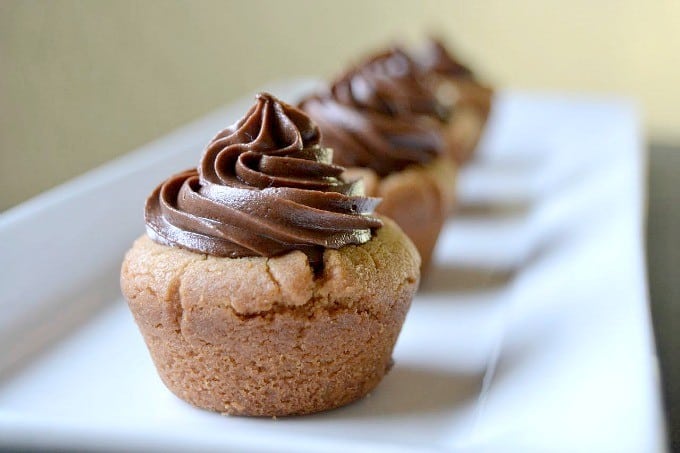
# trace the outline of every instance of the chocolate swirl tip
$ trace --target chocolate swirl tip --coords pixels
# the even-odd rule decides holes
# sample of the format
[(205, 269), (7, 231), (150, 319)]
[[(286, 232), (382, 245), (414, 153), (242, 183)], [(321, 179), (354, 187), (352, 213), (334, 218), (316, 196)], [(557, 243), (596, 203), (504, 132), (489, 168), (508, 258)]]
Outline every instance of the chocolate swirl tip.
[(370, 215), (380, 200), (363, 196), (361, 182), (345, 182), (340, 175), (345, 169), (331, 163), (332, 151), (319, 145), (320, 137), (319, 129), (304, 112), (264, 92), (257, 96), (255, 104), (241, 120), (217, 134), (206, 147), (197, 170), (189, 170), (173, 176), (156, 188), (147, 201), (145, 214), (148, 234), (156, 241), (168, 245), (181, 247), (200, 253), (226, 257), (273, 256), (295, 250), (302, 250), (316, 267), (321, 261), (324, 248), (338, 248), (350, 244), (361, 244), (371, 239), (372, 230), (382, 226), (381, 220)]
[(447, 49), (442, 40), (435, 37), (430, 37), (427, 41), (423, 49), (418, 55), (416, 60), (422, 71), (426, 73), (432, 73), (455, 78), (474, 78), (473, 72), (466, 66), (455, 58), (451, 52)]
[(401, 170), (412, 164), (424, 164), (444, 153), (445, 143), (439, 129), (450, 113), (427, 86), (415, 62), (401, 49), (396, 47), (366, 59), (363, 63), (351, 69), (334, 81), (328, 90), (306, 98), (299, 105), (318, 124), (323, 133), (322, 144), (335, 149), (335, 161), (344, 166), (370, 167), (382, 176)]
[(394, 117), (423, 115), (442, 121), (447, 119), (449, 112), (438, 100), (428, 87), (424, 76), (417, 64), (402, 48), (395, 46), (388, 50), (381, 52), (369, 57), (357, 66), (340, 77), (333, 85), (333, 90), (338, 91), (337, 95), (342, 97), (346, 104), (378, 112)]

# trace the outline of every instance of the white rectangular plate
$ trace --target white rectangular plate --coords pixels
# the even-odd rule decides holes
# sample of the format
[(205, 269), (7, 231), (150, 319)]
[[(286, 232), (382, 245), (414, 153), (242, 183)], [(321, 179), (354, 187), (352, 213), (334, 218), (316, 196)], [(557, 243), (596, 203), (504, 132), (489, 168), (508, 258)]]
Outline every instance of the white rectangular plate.
[[(240, 450), (345, 451), (349, 448), (377, 451), (416, 450), (529, 451), (661, 451), (663, 447), (657, 368), (651, 333), (643, 258), (643, 173), (645, 162), (635, 110), (623, 101), (500, 92), (478, 159), (460, 174), (460, 207), (448, 222), (438, 244), (434, 266), (415, 299), (394, 353), (395, 367), (370, 397), (344, 408), (316, 415), (278, 420), (226, 417), (196, 409), (172, 396), (158, 379), (141, 337), (118, 291), (118, 270), (124, 252), (143, 230), (142, 207), (148, 192), (166, 176), (196, 164), (203, 146), (217, 131), (241, 115), (253, 100), (249, 97), (0, 216), (0, 345), (0, 444), (40, 447), (179, 450), (234, 449)], [(294, 100), (316, 84), (311, 81), (292, 81), (268, 88), (283, 99)]]

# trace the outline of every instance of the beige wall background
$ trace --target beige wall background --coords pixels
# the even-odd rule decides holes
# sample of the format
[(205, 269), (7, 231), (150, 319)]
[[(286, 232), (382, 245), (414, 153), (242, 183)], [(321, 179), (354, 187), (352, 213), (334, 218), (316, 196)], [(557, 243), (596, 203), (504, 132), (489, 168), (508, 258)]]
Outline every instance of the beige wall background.
[(396, 38), (411, 43), (432, 29), (443, 35), (485, 78), (502, 87), (623, 94), (637, 99), (641, 108), (650, 140), (680, 143), (680, 1), (582, 0), (370, 1), (366, 0), (290, 1), (15, 1), (0, 0), (0, 210), (5, 209), (65, 180), (155, 138), (268, 81), (296, 75), (330, 76), (347, 62)]

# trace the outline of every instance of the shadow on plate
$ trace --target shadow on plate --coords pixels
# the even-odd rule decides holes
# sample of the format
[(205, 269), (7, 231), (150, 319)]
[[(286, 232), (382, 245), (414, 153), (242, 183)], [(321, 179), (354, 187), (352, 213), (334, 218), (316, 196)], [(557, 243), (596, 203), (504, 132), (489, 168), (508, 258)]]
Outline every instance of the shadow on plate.
[(515, 275), (517, 270), (509, 269), (495, 269), (478, 267), (460, 266), (456, 266), (449, 264), (440, 264), (430, 268), (426, 276), (423, 279), (419, 291), (424, 294), (451, 293), (470, 293), (500, 289), (508, 285)]
[(493, 220), (494, 219), (520, 217), (526, 217), (529, 213), (532, 207), (532, 203), (519, 201), (515, 202), (505, 202), (501, 203), (491, 202), (468, 202), (460, 201), (449, 215), (450, 218), (463, 218), (468, 217), (481, 218)]
[(357, 402), (330, 412), (326, 415), (336, 419), (346, 419), (406, 416), (419, 416), (430, 413), (439, 413), (475, 401), (481, 388), (483, 377), (482, 373), (473, 374), (441, 369), (419, 368), (406, 364), (397, 363), (375, 390), (365, 398)]

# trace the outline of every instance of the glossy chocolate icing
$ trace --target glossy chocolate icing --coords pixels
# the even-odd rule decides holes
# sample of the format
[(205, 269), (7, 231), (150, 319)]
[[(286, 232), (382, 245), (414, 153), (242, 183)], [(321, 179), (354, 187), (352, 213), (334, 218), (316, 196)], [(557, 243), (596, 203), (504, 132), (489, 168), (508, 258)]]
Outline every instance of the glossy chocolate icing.
[(427, 42), (423, 50), (418, 55), (417, 61), (422, 71), (427, 73), (428, 72), (448, 77), (457, 78), (465, 78), (474, 79), (474, 74), (470, 69), (459, 61), (449, 52), (441, 41), (431, 37)]
[(299, 104), (320, 127), (323, 133), (323, 145), (334, 149), (335, 162), (346, 167), (355, 166), (371, 168), (382, 176), (401, 170), (412, 164), (425, 164), (444, 152), (444, 143), (439, 126), (448, 116), (448, 112), (425, 85), (415, 63), (408, 55), (398, 48), (374, 56), (353, 68), (333, 83), (329, 90), (306, 98)]
[(167, 245), (180, 247), (196, 252), (225, 257), (272, 256), (299, 249), (307, 254), (313, 264), (320, 263), (324, 248), (339, 248), (345, 245), (366, 243), (371, 238), (372, 230), (383, 225), (379, 219), (370, 215), (380, 200), (363, 196), (363, 188), (360, 182), (345, 182), (341, 177), (344, 168), (331, 164), (332, 151), (319, 145), (320, 131), (305, 113), (265, 93), (257, 95), (257, 102), (240, 121), (219, 133), (207, 146), (197, 170), (189, 170), (171, 177), (156, 188), (147, 201), (145, 215), (148, 235), (155, 241)]

